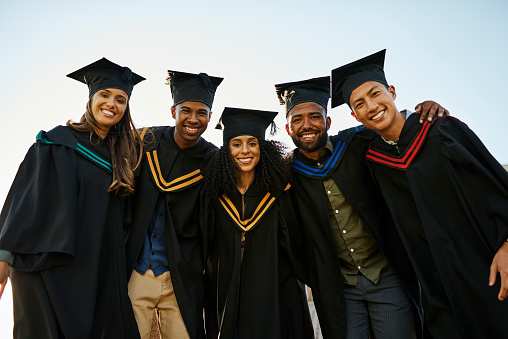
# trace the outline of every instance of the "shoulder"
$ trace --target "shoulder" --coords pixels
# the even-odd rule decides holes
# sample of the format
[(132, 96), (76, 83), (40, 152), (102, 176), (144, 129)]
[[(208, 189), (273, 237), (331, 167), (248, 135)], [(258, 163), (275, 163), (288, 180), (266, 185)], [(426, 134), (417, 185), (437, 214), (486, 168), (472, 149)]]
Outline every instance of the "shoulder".
[(284, 160), (288, 162), (290, 164), (292, 164), (295, 160), (295, 151), (298, 149), (295, 149), (289, 152), (289, 153), (285, 155)]
[(76, 148), (78, 142), (76, 136), (77, 133), (81, 133), (68, 126), (58, 126), (47, 132), (42, 130), (38, 133), (36, 137), (36, 141), (40, 144), (53, 145), (62, 145), (74, 149)]
[(139, 134), (143, 143), (143, 147), (145, 147), (145, 151), (149, 151), (157, 148), (160, 142), (164, 138), (170, 138), (170, 134), (171, 134), (174, 127), (168, 126), (152, 126), (150, 127), (139, 128), (138, 131)]
[(373, 140), (377, 136), (377, 132), (367, 129), (362, 124), (358, 126), (353, 127), (343, 130), (339, 131), (337, 135), (330, 138), (334, 144), (338, 141), (342, 141), (349, 142), (353, 141), (355, 139), (366, 139)]
[(210, 152), (214, 150), (219, 149), (214, 144), (208, 141), (202, 137), (201, 136), (199, 143), (198, 143), (202, 149), (203, 148), (206, 152)]

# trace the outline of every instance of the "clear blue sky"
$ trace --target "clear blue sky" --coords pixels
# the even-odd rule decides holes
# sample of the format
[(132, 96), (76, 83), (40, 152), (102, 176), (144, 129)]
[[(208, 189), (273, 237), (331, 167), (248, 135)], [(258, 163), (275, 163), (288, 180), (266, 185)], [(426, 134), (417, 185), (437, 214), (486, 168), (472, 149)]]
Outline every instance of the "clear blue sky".
[[(18, 166), (39, 130), (48, 130), (70, 118), (78, 119), (85, 110), (87, 87), (64, 76), (69, 73), (104, 56), (148, 78), (134, 89), (130, 106), (137, 126), (174, 125), (170, 115), (171, 95), (165, 79), (167, 69), (196, 73), (201, 72), (225, 78), (216, 95), (211, 123), (204, 137), (220, 146), (221, 134), (212, 129), (225, 106), (282, 111), (274, 91), (274, 84), (327, 75), (334, 68), (385, 48), (387, 52), (385, 68), (388, 81), (397, 88), (397, 107), (413, 109), (418, 102), (429, 99), (437, 101), (472, 128), (501, 163), (508, 164), (508, 151), (504, 140), (506, 119), (505, 86), (508, 79), (507, 55), (508, 7), (506, 1), (348, 1), (258, 1), (248, 4), (238, 1), (80, 1), (19, 1), (0, 3), (0, 124), (4, 130), (0, 136), (3, 158), (0, 168), (0, 203), (4, 201)], [(10, 287), (0, 302), (0, 338), (11, 336), (12, 308)], [(331, 133), (357, 124), (345, 107), (329, 111), (332, 121)], [(277, 120), (280, 130), (278, 138), (292, 146), (284, 130), (285, 118), (281, 113)]]

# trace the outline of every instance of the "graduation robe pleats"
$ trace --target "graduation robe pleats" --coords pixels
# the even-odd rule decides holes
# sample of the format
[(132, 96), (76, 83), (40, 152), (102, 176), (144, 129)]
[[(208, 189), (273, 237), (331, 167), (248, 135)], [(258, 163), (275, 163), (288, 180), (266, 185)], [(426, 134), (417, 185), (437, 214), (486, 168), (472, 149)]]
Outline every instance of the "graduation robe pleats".
[[(0, 249), (14, 252), (14, 260), (11, 271), (15, 309), (15, 336), (21, 338), (46, 337), (91, 338), (103, 335), (113, 338), (139, 338), (127, 291), (127, 284), (125, 266), (124, 225), (130, 215), (128, 200), (107, 192), (112, 180), (109, 151), (103, 142), (94, 135), (91, 142), (88, 133), (79, 132), (69, 127), (60, 126), (46, 133), (41, 132), (20, 166), (5, 203), (0, 218)], [(26, 319), (36, 319), (33, 323)], [(25, 293), (30, 290), (33, 294)]]
[[(293, 150), (293, 193), (298, 203), (302, 229), (301, 246), (306, 254), (307, 262), (307, 270), (299, 270), (299, 275), (312, 289), (315, 304), (324, 338), (345, 338), (346, 324), (345, 302), (340, 264), (335, 247), (328, 212), (328, 198), (324, 189), (322, 179), (332, 178), (364, 225), (374, 238), (393, 269), (399, 277), (413, 305), (416, 323), (423, 327), (419, 286), (413, 269), (383, 198), (370, 175), (365, 157), (365, 153), (375, 133), (359, 126), (339, 132), (339, 134), (330, 138), (334, 147), (334, 152), (322, 167), (312, 166), (305, 163), (298, 149)], [(422, 332), (416, 331), (420, 337)]]
[(199, 225), (199, 192), (203, 180), (200, 167), (206, 154), (217, 147), (202, 138), (195, 146), (181, 150), (173, 139), (175, 127), (164, 126), (149, 129), (144, 136), (145, 144), (144, 155), (137, 178), (137, 187), (133, 200), (133, 217), (127, 242), (127, 270), (130, 277), (141, 249), (159, 194), (164, 194), (166, 210), (165, 226), (169, 269), (179, 308), (191, 339), (204, 338), (203, 309), (204, 298), (203, 273), (204, 268), (201, 231)]
[[(404, 126), (396, 147), (387, 144), (379, 138), (370, 147), (367, 157), (372, 172), (381, 188), (422, 286), (427, 324), (434, 337), (453, 337), (457, 332), (465, 338), (505, 338), (508, 331), (508, 304), (497, 300), (500, 284), (499, 275), (495, 286), (488, 287), (489, 269), (495, 253), (508, 236), (508, 173), (492, 156), (474, 133), (464, 124), (451, 116), (420, 124), (417, 116), (410, 116)], [(446, 316), (451, 319), (447, 322), (439, 321)]]
[[(209, 251), (206, 275), (206, 319), (207, 337), (232, 338), (237, 325), (239, 338), (313, 338), (313, 331), (303, 286), (297, 279), (293, 268), (289, 230), (288, 224), (297, 223), (291, 200), (287, 191), (271, 193), (258, 191), (254, 181), (243, 196), (245, 210), (242, 218), (242, 195), (214, 197), (203, 191), (201, 208), (203, 227)], [(245, 233), (245, 243), (242, 260), (241, 248), (242, 233)]]

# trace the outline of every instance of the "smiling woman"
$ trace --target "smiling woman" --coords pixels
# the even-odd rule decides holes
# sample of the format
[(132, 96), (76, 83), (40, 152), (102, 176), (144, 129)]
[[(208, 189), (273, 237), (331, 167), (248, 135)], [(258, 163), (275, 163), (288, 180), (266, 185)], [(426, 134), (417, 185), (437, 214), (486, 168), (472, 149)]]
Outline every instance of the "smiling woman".
[(254, 180), (255, 173), (255, 169), (260, 159), (260, 148), (258, 138), (248, 135), (241, 135), (234, 138), (229, 141), (229, 149), (234, 162), (237, 174), (239, 178), (237, 185), (239, 191), (243, 194)]
[(202, 196), (201, 220), (204, 232), (205, 254), (208, 259), (206, 274), (206, 333), (215, 338), (220, 333), (221, 338), (313, 338), (313, 331), (304, 290), (297, 280), (292, 263), (297, 261), (291, 250), (289, 232), (296, 229), (297, 221), (289, 193), (289, 166), (283, 159), (284, 149), (279, 142), (265, 140), (265, 131), (272, 122), (277, 113), (233, 108), (226, 108), (220, 120), (223, 131), (224, 146), (211, 155), (204, 172), (206, 190)]
[(103, 139), (105, 138), (111, 127), (117, 124), (123, 117), (127, 107), (128, 95), (121, 89), (110, 88), (108, 89), (104, 89), (99, 91), (93, 95), (89, 103), (91, 112), (97, 124), (97, 129), (95, 132)]
[(47, 132), (41, 131), (20, 166), (0, 216), (0, 295), (11, 273), (14, 313), (14, 338), (48, 337), (93, 338), (106, 337), (137, 338), (138, 332), (128, 297), (124, 242), (124, 220), (129, 217), (125, 196), (134, 191), (133, 171), (137, 163), (133, 127), (128, 104), (133, 86), (144, 79), (126, 67), (122, 67), (103, 58), (67, 76), (87, 84), (90, 91), (86, 111), (79, 123), (68, 122), (66, 126), (59, 126)]

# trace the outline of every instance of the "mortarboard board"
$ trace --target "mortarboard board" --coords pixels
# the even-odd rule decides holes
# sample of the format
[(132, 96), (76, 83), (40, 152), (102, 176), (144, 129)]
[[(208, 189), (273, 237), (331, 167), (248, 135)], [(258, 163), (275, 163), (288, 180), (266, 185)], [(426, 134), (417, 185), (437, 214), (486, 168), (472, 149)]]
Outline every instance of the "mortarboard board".
[(89, 91), (89, 98), (93, 96), (97, 91), (108, 88), (115, 88), (125, 91), (129, 98), (130, 98), (134, 85), (144, 80), (144, 78), (134, 73), (127, 67), (120, 66), (104, 58), (103, 58), (67, 75), (69, 77), (83, 83), (87, 84)]
[(378, 52), (348, 64), (332, 70), (332, 79), (331, 108), (336, 107), (345, 103), (349, 105), (349, 100), (352, 92), (359, 86), (368, 81), (374, 81), (382, 83), (388, 86), (383, 69), (386, 49), (385, 49)]
[(326, 109), (327, 107), (330, 96), (330, 79), (329, 75), (324, 77), (314, 78), (306, 80), (281, 84), (275, 85), (277, 95), (281, 105), (285, 104), (286, 116), (293, 107), (301, 103), (308, 102), (314, 102), (322, 106)]
[(175, 106), (186, 101), (195, 101), (205, 103), (211, 110), (215, 93), (217, 88), (223, 80), (223, 78), (209, 76), (205, 73), (194, 74), (168, 70), (167, 83), (170, 87), (174, 103)]
[(224, 144), (234, 137), (241, 135), (251, 135), (261, 140), (265, 140), (265, 132), (268, 126), (272, 124), (273, 120), (278, 113), (270, 111), (264, 111), (236, 108), (226, 107), (223, 112), (216, 126), (216, 129), (223, 129), (223, 138)]

